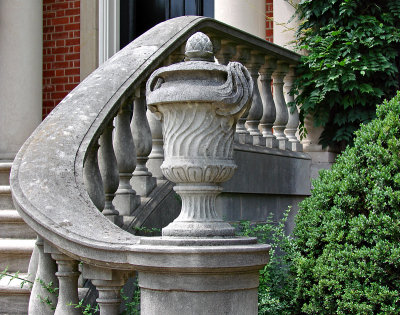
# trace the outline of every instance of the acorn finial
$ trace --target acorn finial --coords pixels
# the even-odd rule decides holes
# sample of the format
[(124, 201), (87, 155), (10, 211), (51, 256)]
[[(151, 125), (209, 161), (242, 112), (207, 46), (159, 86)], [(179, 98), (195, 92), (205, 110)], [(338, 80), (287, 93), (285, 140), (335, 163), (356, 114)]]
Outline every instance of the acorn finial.
[(186, 43), (185, 54), (189, 61), (209, 61), (213, 62), (214, 60), (213, 50), (213, 46), (211, 41), (208, 36), (201, 32), (197, 32), (191, 36)]

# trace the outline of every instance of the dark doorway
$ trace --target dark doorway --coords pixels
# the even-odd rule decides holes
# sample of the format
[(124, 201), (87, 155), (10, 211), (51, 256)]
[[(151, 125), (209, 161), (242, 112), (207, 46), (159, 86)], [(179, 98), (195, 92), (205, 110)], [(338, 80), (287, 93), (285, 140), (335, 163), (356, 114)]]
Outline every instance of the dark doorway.
[(196, 15), (214, 17), (214, 0), (120, 0), (120, 47), (121, 49), (134, 39), (142, 34), (155, 25), (165, 20), (184, 15)]

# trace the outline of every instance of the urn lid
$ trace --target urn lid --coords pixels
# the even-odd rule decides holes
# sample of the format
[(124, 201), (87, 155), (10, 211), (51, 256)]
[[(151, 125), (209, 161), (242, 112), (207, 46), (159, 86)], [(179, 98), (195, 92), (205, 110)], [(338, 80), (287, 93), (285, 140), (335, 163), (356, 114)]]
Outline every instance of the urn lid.
[(147, 82), (146, 89), (146, 98), (149, 109), (153, 112), (158, 112), (157, 106), (171, 104), (194, 102), (215, 103), (217, 108), (217, 113), (224, 115), (239, 115), (245, 110), (251, 101), (253, 90), (253, 82), (249, 73), (245, 67), (239, 63), (235, 62), (231, 62), (227, 66), (219, 64), (215, 62), (211, 40), (205, 34), (198, 32), (193, 35), (188, 39), (185, 50), (185, 55), (187, 61), (160, 68), (152, 74)]

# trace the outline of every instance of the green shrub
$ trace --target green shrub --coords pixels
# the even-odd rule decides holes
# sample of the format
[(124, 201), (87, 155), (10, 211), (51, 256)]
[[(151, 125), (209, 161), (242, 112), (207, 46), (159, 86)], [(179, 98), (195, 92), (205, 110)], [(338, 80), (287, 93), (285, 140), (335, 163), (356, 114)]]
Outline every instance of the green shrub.
[(400, 314), (400, 93), (390, 101), (386, 101), (377, 108), (377, 118), (362, 127), (356, 134), (353, 147), (348, 147), (333, 166), (331, 171), (320, 172), (320, 178), (313, 182), (314, 188), (311, 196), (301, 203), (294, 233), (295, 240), (300, 256), (296, 259), (297, 275), (297, 301), (303, 312), (310, 314)]
[(290, 236), (286, 235), (285, 230), (285, 226), (291, 209), (289, 208), (284, 214), (282, 219), (274, 223), (272, 216), (268, 217), (265, 223), (255, 224), (251, 224), (247, 221), (241, 222), (239, 229), (241, 231), (240, 235), (257, 237), (260, 243), (266, 243), (271, 245), (270, 256), (269, 262), (260, 272), (260, 283), (258, 293), (258, 314), (263, 315), (278, 315), (293, 314), (295, 309), (295, 299), (294, 301), (296, 287), (295, 276), (293, 270), (296, 252), (295, 248)]
[(298, 34), (298, 48), (307, 51), (307, 55), (302, 58), (297, 70), (297, 79), (295, 83), (293, 93), (300, 94), (295, 101), (300, 108), (301, 128), (304, 132), (304, 118), (309, 115), (313, 117), (314, 125), (325, 127), (319, 142), (324, 146), (351, 143), (354, 131), (358, 129), (361, 123), (367, 122), (374, 118), (376, 105), (380, 103), (385, 99), (392, 98), (399, 86), (400, 22), (400, 0), (304, 0), (298, 5), (297, 12), (302, 22)]

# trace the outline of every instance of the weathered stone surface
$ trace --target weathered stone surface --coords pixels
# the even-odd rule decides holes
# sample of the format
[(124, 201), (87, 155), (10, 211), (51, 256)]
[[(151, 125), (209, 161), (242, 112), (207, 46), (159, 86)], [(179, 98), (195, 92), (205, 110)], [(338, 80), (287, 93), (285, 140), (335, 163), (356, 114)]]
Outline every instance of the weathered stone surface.
[(183, 62), (159, 69), (152, 74), (147, 84), (147, 103), (150, 109), (160, 117), (162, 117), (165, 159), (161, 167), (166, 178), (178, 184), (174, 189), (182, 197), (182, 210), (177, 219), (162, 231), (165, 236), (223, 236), (233, 235), (234, 229), (224, 222), (216, 214), (214, 205), (216, 196), (222, 191), (218, 184), (231, 178), (236, 168), (233, 159), (233, 143), (236, 122), (251, 104), (254, 84), (249, 72), (239, 63), (230, 63), (226, 66), (216, 64), (208, 61), (212, 55), (212, 45), (210, 39), (202, 33), (196, 33), (187, 41), (186, 54), (188, 58), (194, 57), (194, 61)]

